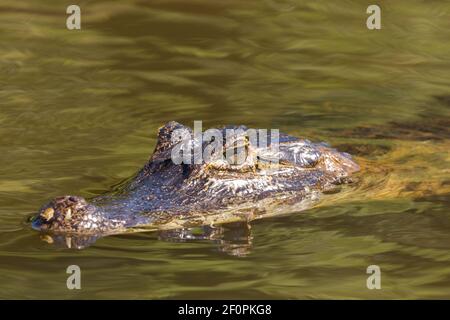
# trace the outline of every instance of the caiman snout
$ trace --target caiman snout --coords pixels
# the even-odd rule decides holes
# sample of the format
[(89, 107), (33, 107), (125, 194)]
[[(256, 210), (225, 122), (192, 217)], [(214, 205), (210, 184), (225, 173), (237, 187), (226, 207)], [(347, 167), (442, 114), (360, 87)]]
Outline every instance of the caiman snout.
[(32, 220), (32, 228), (43, 231), (62, 231), (66, 233), (94, 233), (106, 231), (112, 227), (117, 227), (116, 222), (106, 219), (102, 211), (94, 205), (88, 203), (84, 198), (76, 196), (65, 196), (56, 198), (41, 208), (38, 214)]

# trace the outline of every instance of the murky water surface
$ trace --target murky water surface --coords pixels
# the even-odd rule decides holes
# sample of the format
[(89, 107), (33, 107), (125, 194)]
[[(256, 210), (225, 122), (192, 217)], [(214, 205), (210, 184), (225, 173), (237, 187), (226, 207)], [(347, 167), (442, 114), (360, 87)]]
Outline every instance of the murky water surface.
[[(82, 9), (82, 31), (69, 31), (65, 28), (66, 4), (55, 1), (0, 0), (0, 298), (450, 298), (450, 221), (449, 202), (450, 180), (449, 162), (450, 132), (450, 5), (448, 1), (381, 1), (383, 30), (370, 32), (365, 26), (366, 5), (359, 1), (136, 1), (77, 1)], [(329, 143), (356, 156), (363, 169), (360, 182), (343, 192), (325, 197), (317, 207), (295, 214), (256, 221), (249, 226), (236, 224), (212, 229), (210, 240), (178, 241), (169, 234), (147, 233), (106, 237), (82, 251), (47, 244), (27, 223), (27, 218), (49, 199), (60, 194), (77, 194), (88, 198), (103, 193), (138, 171), (154, 148), (157, 128), (171, 119), (190, 125), (196, 120), (204, 120), (204, 128), (226, 124), (243, 124), (259, 128), (277, 128), (287, 133)], [(65, 269), (74, 263), (82, 268), (82, 290), (67, 291)], [(382, 269), (382, 290), (367, 290), (365, 269), (374, 263)]]

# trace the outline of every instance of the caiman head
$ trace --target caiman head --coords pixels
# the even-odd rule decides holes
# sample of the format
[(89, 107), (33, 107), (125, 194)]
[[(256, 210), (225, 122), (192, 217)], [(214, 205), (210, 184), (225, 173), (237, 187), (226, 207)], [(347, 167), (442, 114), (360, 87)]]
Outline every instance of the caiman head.
[(359, 167), (348, 154), (339, 152), (323, 143), (315, 143), (277, 132), (257, 131), (241, 126), (207, 130), (202, 136), (187, 127), (172, 121), (159, 129), (158, 140), (154, 153), (146, 165), (124, 189), (125, 196), (117, 200), (113, 195), (109, 196), (114, 205), (100, 205), (94, 200), (92, 204), (77, 196), (65, 196), (54, 199), (42, 207), (32, 221), (33, 228), (44, 231), (84, 234), (102, 234), (150, 222), (140, 214), (146, 212), (146, 217), (159, 210), (177, 213), (200, 207), (215, 210), (238, 203), (249, 202), (266, 197), (275, 197), (282, 193), (308, 192), (308, 190), (324, 191), (331, 186), (345, 182)]

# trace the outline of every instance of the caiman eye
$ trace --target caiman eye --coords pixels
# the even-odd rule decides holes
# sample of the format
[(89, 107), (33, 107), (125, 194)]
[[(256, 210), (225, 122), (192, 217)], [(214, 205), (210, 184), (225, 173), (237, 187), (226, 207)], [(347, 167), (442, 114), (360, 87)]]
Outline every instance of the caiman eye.
[(249, 149), (247, 144), (241, 143), (240, 145), (229, 147), (228, 148), (223, 150), (223, 159), (231, 166), (239, 166), (243, 164), (247, 161)]

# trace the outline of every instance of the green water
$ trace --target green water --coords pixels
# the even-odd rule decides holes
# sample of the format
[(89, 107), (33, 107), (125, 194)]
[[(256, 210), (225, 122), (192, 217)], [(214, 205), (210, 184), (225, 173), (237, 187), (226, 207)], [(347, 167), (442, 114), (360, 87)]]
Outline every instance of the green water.
[[(446, 1), (378, 1), (382, 9), (382, 30), (369, 31), (365, 26), (367, 2), (361, 1), (199, 1), (76, 1), (82, 12), (82, 30), (68, 31), (65, 26), (67, 1), (0, 0), (0, 298), (383, 298), (450, 298), (450, 157), (450, 3)], [(325, 197), (319, 206), (300, 213), (254, 221), (250, 226), (225, 226), (213, 240), (179, 242), (157, 233), (146, 233), (105, 237), (84, 250), (69, 249), (46, 243), (29, 225), (26, 219), (50, 198), (66, 193), (89, 197), (99, 195), (135, 173), (143, 165), (154, 148), (157, 128), (171, 119), (191, 126), (194, 120), (203, 120), (204, 128), (227, 124), (244, 124), (258, 128), (277, 128), (290, 134), (327, 142), (355, 155), (362, 168), (359, 183), (340, 193)], [(75, 263), (82, 269), (82, 290), (66, 289), (66, 267)], [(366, 289), (366, 268), (375, 263), (382, 271), (381, 290)]]

